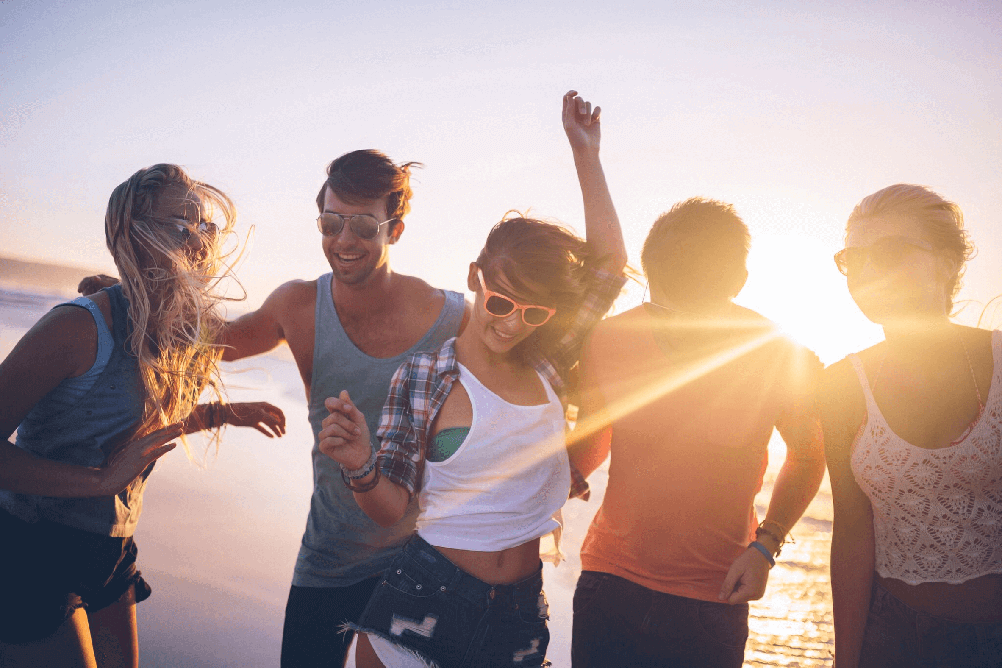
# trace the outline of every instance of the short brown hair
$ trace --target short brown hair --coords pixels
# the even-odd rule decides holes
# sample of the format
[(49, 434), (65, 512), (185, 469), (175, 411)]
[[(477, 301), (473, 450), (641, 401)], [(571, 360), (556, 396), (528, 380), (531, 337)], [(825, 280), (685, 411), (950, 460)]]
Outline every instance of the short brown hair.
[(656, 286), (672, 300), (705, 302), (733, 298), (741, 287), (746, 274), (746, 265), (750, 244), (749, 230), (732, 205), (714, 200), (696, 197), (676, 204), (655, 221), (645, 241), (641, 256), (642, 267), (651, 285)]
[(409, 183), (411, 167), (423, 165), (417, 162), (408, 162), (398, 166), (380, 151), (371, 149), (348, 152), (333, 161), (327, 167), (327, 178), (320, 190), (316, 200), (319, 211), (323, 212), (326, 189), (330, 188), (337, 198), (349, 204), (359, 204), (387, 197), (387, 214), (392, 219), (402, 219), (410, 210), (410, 199), (413, 193)]

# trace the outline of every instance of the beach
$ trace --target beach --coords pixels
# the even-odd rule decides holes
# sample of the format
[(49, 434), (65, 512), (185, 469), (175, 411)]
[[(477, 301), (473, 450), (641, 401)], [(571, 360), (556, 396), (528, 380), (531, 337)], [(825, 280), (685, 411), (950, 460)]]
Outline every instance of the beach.
[[(312, 492), (310, 457), (312, 442), (302, 382), (286, 348), (275, 353), (224, 366), (229, 401), (270, 401), (285, 410), (289, 432), (282, 439), (268, 439), (254, 430), (227, 428), (218, 453), (209, 453), (204, 468), (191, 463), (180, 447), (161, 459), (149, 481), (137, 538), (140, 568), (154, 590), (151, 598), (138, 606), (141, 665), (149, 668), (272, 667), (278, 665), (284, 606)], [(832, 517), (830, 488), (826, 479), (821, 491), (792, 533), (794, 542), (786, 545), (773, 572), (765, 598), (752, 604), (745, 666), (830, 666), (833, 641), (828, 564)], [(551, 643), (547, 658), (558, 668), (569, 666), (572, 595), (580, 567), (578, 552), (590, 520), (600, 504), (606, 475), (604, 466), (590, 478), (593, 491), (590, 502), (570, 501), (563, 511), (566, 522), (562, 546), (568, 559), (557, 567), (545, 565), (545, 589), (550, 605)], [(12, 286), (9, 280), (0, 290), (0, 354), (5, 356), (21, 336), (60, 296), (39, 294), (35, 286)], [(762, 517), (785, 447), (774, 436), (766, 480), (757, 503)], [(204, 455), (205, 443), (196, 437), (190, 443), (196, 459)]]

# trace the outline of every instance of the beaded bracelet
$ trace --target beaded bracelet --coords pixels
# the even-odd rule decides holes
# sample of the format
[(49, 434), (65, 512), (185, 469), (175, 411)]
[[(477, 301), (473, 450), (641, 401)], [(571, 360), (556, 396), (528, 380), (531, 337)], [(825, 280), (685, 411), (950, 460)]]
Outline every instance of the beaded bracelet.
[(347, 488), (353, 492), (358, 493), (364, 493), (372, 490), (378, 485), (380, 478), (380, 470), (378, 466), (373, 468), (375, 473), (372, 480), (367, 483), (361, 483), (355, 484), (354, 481), (358, 479), (352, 479), (348, 478), (343, 468), (341, 472), (342, 479)]

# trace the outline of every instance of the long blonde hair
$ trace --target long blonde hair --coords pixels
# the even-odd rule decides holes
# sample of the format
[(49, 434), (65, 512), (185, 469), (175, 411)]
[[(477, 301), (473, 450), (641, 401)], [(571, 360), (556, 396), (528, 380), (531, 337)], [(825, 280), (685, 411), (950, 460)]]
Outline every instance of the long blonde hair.
[[(105, 223), (106, 240), (121, 277), (122, 290), (129, 303), (130, 330), (126, 350), (136, 357), (145, 392), (143, 419), (136, 433), (140, 436), (187, 418), (206, 388), (221, 399), (222, 386), (218, 365), (223, 349), (215, 343), (224, 321), (219, 311), (220, 281), (231, 273), (221, 246), (235, 226), (236, 210), (230, 198), (213, 186), (191, 179), (181, 167), (171, 164), (158, 164), (138, 171), (114, 190), (109, 200)], [(210, 218), (218, 227), (218, 235), (203, 235), (201, 251), (192, 254), (178, 228), (156, 213), (165, 196), (175, 193), (183, 197), (197, 197), (199, 219), (186, 221), (194, 227)], [(191, 455), (187, 442), (183, 440), (186, 451)], [(211, 440), (218, 441), (218, 429)]]

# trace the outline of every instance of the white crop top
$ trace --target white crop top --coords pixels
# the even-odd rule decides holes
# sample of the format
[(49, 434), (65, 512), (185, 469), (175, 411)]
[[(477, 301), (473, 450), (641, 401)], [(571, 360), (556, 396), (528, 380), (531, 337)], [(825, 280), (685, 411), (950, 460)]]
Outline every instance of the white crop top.
[(849, 356), (864, 392), (867, 416), (851, 448), (851, 468), (859, 485), (871, 501), (874, 523), (876, 572), (883, 577), (897, 579), (913, 585), (925, 582), (961, 583), (988, 574), (1002, 574), (1002, 332), (992, 332), (994, 371), (983, 411), (962, 438), (948, 447), (927, 450), (910, 444), (892, 432), (876, 404), (859, 358), (855, 355)]
[(470, 398), (473, 417), (470, 432), (454, 454), (443, 462), (424, 462), (424, 479), (418, 498), (420, 509), (417, 521), (417, 532), (433, 546), (479, 551), (498, 551), (514, 547), (559, 529), (559, 524), (553, 517), (567, 499), (570, 489), (570, 473), (565, 441), (564, 413), (560, 401), (548, 383), (540, 375), (548, 400), (544, 405), (524, 406), (508, 403), (485, 387), (468, 369), (459, 364), (460, 379)]

